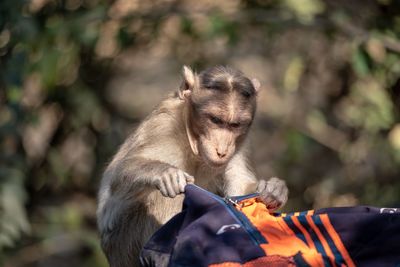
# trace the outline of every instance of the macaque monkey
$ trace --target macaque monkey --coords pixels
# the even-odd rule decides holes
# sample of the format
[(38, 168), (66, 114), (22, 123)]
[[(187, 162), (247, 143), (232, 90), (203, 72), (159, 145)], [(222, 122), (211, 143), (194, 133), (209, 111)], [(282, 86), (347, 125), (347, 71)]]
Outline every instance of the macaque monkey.
[(183, 70), (183, 81), (178, 92), (171, 95), (166, 99), (142, 122), (138, 128), (122, 145), (104, 172), (98, 198), (98, 208), (97, 215), (102, 247), (112, 267), (130, 267), (139, 265), (139, 254), (143, 245), (160, 226), (181, 211), (185, 184), (193, 183), (207, 190), (222, 196), (244, 195), (258, 190), (271, 209), (275, 209), (283, 205), (287, 200), (288, 192), (285, 182), (277, 178), (258, 182), (248, 161), (249, 146), (246, 137), (256, 110), (256, 99), (260, 84), (256, 79), (250, 80), (240, 71), (227, 67), (214, 67), (197, 74), (184, 65)]

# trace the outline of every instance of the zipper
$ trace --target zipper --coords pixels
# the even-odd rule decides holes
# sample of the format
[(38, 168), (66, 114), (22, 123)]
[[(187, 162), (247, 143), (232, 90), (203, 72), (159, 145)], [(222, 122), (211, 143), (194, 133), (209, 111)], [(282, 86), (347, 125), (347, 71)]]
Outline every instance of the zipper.
[(225, 197), (224, 199), (200, 187), (196, 185), (191, 185), (208, 194), (211, 197), (227, 208), (228, 211), (232, 216), (243, 228), (247, 233), (254, 244), (258, 246), (261, 244), (269, 243), (267, 241), (260, 233), (252, 224), (249, 220), (241, 211), (237, 210), (235, 206), (240, 206), (238, 199), (242, 199), (249, 198), (249, 196), (253, 195), (257, 196), (259, 194), (252, 194), (243, 196), (235, 197)]
[[(247, 217), (240, 211), (236, 209), (237, 206), (241, 206), (237, 198), (225, 197), (224, 199), (227, 206), (232, 212), (249, 235), (252, 240), (257, 246), (261, 244), (265, 244), (268, 243), (267, 241), (261, 234), (253, 225)], [(244, 196), (242, 199), (244, 199), (249, 198)]]
[(249, 194), (240, 196), (237, 196), (227, 197), (233, 200), (235, 201), (233, 202), (240, 202), (246, 199), (257, 197), (259, 197), (259, 193), (253, 193)]

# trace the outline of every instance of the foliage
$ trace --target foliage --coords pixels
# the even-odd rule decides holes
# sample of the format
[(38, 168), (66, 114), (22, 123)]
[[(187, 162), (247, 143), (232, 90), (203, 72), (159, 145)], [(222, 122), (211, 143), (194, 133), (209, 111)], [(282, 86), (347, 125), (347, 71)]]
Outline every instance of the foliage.
[(291, 194), (288, 210), (338, 205), (398, 205), (400, 201), (400, 39), (400, 3), (393, 0), (360, 1), (294, 0), (203, 1), (185, 0), (136, 1), (132, 0), (2, 0), (0, 4), (0, 221), (0, 262), (10, 266), (62, 266), (62, 259), (68, 259), (68, 266), (107, 266), (99, 248), (95, 224), (96, 192), (103, 167), (134, 124), (138, 122), (164, 94), (164, 85), (178, 86), (179, 65), (186, 64), (199, 68), (215, 64), (232, 64), (262, 80), (264, 90), (260, 93), (258, 118), (254, 126), (255, 159), (260, 177), (277, 175), (288, 180)]

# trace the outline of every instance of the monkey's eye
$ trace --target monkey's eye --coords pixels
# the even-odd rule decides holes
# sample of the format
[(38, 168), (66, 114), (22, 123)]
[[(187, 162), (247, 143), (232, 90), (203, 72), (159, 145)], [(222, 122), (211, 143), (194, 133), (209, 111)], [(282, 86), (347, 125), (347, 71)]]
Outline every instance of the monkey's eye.
[(246, 98), (248, 98), (252, 95), (250, 93), (246, 91), (242, 91), (241, 94)]
[(224, 124), (222, 123), (224, 122), (220, 119), (214, 116), (210, 116), (210, 121), (215, 124), (218, 125)]
[(240, 123), (231, 123), (228, 125), (232, 128), (239, 128), (241, 126)]

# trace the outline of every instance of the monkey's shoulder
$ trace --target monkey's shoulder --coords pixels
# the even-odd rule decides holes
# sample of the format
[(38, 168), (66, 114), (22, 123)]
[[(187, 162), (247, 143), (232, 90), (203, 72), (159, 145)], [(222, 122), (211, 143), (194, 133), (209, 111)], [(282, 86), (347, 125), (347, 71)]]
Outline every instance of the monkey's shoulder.
[(161, 101), (153, 111), (152, 114), (154, 115), (158, 115), (162, 114), (170, 116), (172, 118), (176, 119), (181, 117), (183, 109), (184, 103), (184, 101), (183, 101), (174, 95), (170, 94), (168, 97)]
[(170, 96), (159, 103), (153, 110), (139, 125), (136, 131), (146, 128), (150, 128), (156, 131), (160, 128), (166, 128), (170, 127), (171, 128), (177, 124), (181, 124), (182, 116), (182, 109), (183, 103), (178, 99), (174, 97)]
[(169, 96), (160, 102), (144, 120), (142, 123), (144, 123), (148, 121), (153, 121), (157, 120), (157, 123), (159, 119), (167, 121), (170, 120), (179, 120), (182, 116), (183, 105), (183, 101), (176, 97), (172, 95), (169, 95)]
[(186, 138), (182, 114), (179, 108), (180, 103), (174, 99), (166, 99), (157, 106), (158, 107), (142, 121), (130, 137), (130, 142), (135, 149), (147, 148), (152, 150), (167, 149), (177, 151), (185, 142), (182, 141)]

